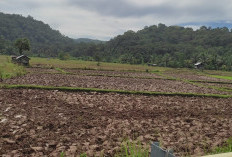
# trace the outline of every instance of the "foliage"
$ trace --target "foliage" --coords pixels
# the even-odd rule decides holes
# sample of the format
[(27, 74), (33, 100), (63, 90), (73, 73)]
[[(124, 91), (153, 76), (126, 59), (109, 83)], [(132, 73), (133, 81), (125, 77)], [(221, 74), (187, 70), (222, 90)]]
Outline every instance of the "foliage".
[(113, 63), (101, 62), (101, 66), (96, 66), (97, 62), (89, 61), (87, 61), (72, 59), (64, 61), (57, 59), (51, 58), (47, 58), (31, 57), (30, 64), (31, 66), (35, 66), (39, 65), (43, 67), (52, 68), (50, 67), (69, 68), (79, 69), (92, 70), (97, 70), (116, 71), (122, 71), (141, 72), (145, 72), (147, 68), (150, 71), (159, 71), (161, 72), (170, 69), (170, 68), (159, 67), (155, 67), (144, 65), (135, 65), (127, 64)]
[(60, 157), (65, 157), (65, 153), (63, 151), (60, 153)]
[(29, 51), (30, 49), (30, 43), (28, 39), (26, 38), (20, 38), (15, 41), (15, 45), (18, 49), (19, 50), (19, 54), (22, 55), (22, 53), (24, 50), (27, 51), (25, 50)]
[(58, 55), (58, 58), (61, 60), (66, 60), (70, 59), (70, 55), (66, 53), (62, 52), (61, 51)]
[(6, 61), (6, 62), (1, 63), (0, 66), (0, 79), (5, 79), (17, 76), (24, 75), (26, 72), (24, 68), (24, 67), (11, 63)]
[(154, 25), (135, 32), (130, 30), (121, 35), (116, 36), (107, 42), (89, 42), (89, 40), (80, 40), (88, 42), (79, 42), (64, 36), (58, 31), (50, 29), (50, 26), (34, 19), (30, 16), (26, 17), (19, 15), (12, 15), (0, 13), (0, 53), (7, 54), (14, 54), (15, 50), (12, 42), (18, 38), (26, 38), (30, 40), (32, 49), (30, 55), (42, 57), (58, 57), (59, 52), (63, 52), (79, 59), (86, 60), (92, 60), (104, 62), (113, 62), (133, 64), (145, 64), (150, 63), (165, 67), (181, 68), (182, 67), (193, 68), (194, 63), (199, 62), (203, 62), (205, 66), (205, 69), (218, 70), (232, 70), (232, 31), (225, 27), (221, 28), (213, 28), (203, 26), (199, 29), (195, 31), (193, 29), (176, 26), (167, 26), (163, 24)]
[(232, 138), (230, 138), (221, 146), (217, 147), (212, 150), (210, 154), (216, 154), (223, 153), (232, 152)]
[(232, 76), (227, 76), (213, 75), (206, 75), (211, 77), (218, 78), (228, 80), (232, 80)]
[(115, 157), (149, 157), (149, 152), (148, 148), (143, 148), (140, 142), (132, 141), (133, 142), (127, 141), (125, 143), (124, 141), (121, 147), (121, 152), (116, 153)]

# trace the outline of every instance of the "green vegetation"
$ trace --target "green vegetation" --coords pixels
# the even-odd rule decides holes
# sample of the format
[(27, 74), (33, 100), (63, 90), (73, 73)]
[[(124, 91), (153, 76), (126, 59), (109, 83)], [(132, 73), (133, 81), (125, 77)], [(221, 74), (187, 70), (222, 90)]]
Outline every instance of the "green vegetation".
[(28, 52), (27, 55), (46, 56), (57, 56), (59, 51), (67, 49), (69, 46), (74, 44), (73, 40), (69, 38), (62, 35), (59, 31), (53, 30), (52, 30), (50, 26), (34, 19), (30, 16), (26, 17), (19, 15), (12, 14), (14, 15), (0, 13), (0, 33), (1, 31), (0, 38), (0, 53), (12, 55), (14, 55), (18, 54), (17, 51), (14, 46), (14, 41), (19, 38), (25, 38), (29, 39), (31, 43), (32, 53)]
[(28, 39), (26, 38), (22, 38), (20, 39), (20, 38), (15, 41), (15, 45), (18, 49), (19, 50), (19, 54), (22, 55), (22, 52), (25, 51), (29, 51), (30, 49), (30, 43)]
[(145, 65), (135, 65), (127, 64), (111, 63), (101, 62), (100, 66), (96, 66), (98, 62), (91, 61), (75, 60), (63, 60), (48, 58), (31, 57), (30, 64), (33, 67), (37, 66), (49, 68), (55, 67), (72, 69), (76, 69), (93, 70), (102, 70), (117, 71), (121, 71), (140, 72), (146, 72), (146, 68), (147, 69), (152, 72), (160, 72), (168, 70), (170, 68), (158, 67), (153, 67)]
[(10, 63), (10, 59), (9, 58), (5, 56), (5, 59), (4, 57), (0, 57), (0, 79), (5, 79), (17, 76), (24, 75), (26, 72), (24, 68), (24, 67), (16, 65), (17, 64)]
[(129, 142), (131, 141), (126, 141), (125, 143), (124, 141), (121, 147), (121, 152), (116, 153), (115, 157), (149, 157), (149, 149), (147, 148), (143, 148), (140, 142), (134, 142), (136, 141)]
[(67, 72), (60, 68), (55, 68), (55, 70), (57, 70), (59, 72), (65, 74), (69, 74)]
[(65, 157), (65, 153), (63, 151), (60, 153), (60, 157)]
[(209, 153), (211, 154), (218, 154), (223, 153), (232, 152), (232, 138), (229, 138), (223, 145), (215, 148)]
[(156, 92), (139, 91), (135, 91), (117, 90), (106, 89), (90, 88), (85, 88), (67, 87), (56, 87), (48, 86), (30, 85), (16, 85), (0, 84), (0, 88), (11, 89), (37, 89), (52, 90), (56, 90), (72, 92), (93, 92), (106, 93), (110, 93), (129, 94), (135, 94), (142, 95), (157, 96), (161, 95), (166, 96), (175, 96), (194, 97), (204, 97), (223, 98), (231, 98), (232, 96), (232, 95), (228, 95), (212, 94), (207, 94), (189, 93), (174, 93)]
[(58, 58), (61, 60), (69, 60), (70, 59), (70, 55), (67, 53), (61, 52), (58, 54)]
[(232, 82), (225, 82), (215, 81), (211, 81), (197, 80), (189, 80), (189, 82), (203, 83), (211, 83), (224, 84), (232, 84)]
[(206, 75), (211, 77), (218, 78), (228, 80), (232, 80), (232, 76), (227, 76), (213, 75)]
[(75, 39), (73, 40), (77, 43), (93, 43), (98, 44), (105, 43), (105, 41), (97, 40), (85, 38), (77, 38), (79, 39)]
[[(193, 68), (194, 63), (200, 61), (205, 64), (205, 69), (224, 70), (232, 70), (232, 55), (231, 51), (232, 33), (227, 27), (211, 29), (213, 28), (203, 26), (199, 29), (195, 31), (193, 29), (176, 26), (168, 26), (161, 24), (146, 27), (138, 32), (128, 31), (123, 34), (116, 37), (107, 42), (88, 42), (79, 42), (64, 36), (57, 31), (51, 29), (50, 26), (34, 19), (30, 16), (26, 17), (19, 15), (12, 15), (0, 13), (0, 30), (1, 34), (0, 39), (0, 53), (5, 54), (17, 54), (13, 44), (16, 39), (25, 37), (31, 41), (32, 52), (27, 52), (30, 56), (51, 57), (58, 57), (60, 52), (63, 52), (65, 55), (84, 60), (95, 61), (99, 62), (99, 57), (102, 62), (112, 62), (132, 64), (155, 64), (159, 66), (179, 68), (185, 67), (189, 68)], [(79, 41), (86, 41), (84, 38)]]

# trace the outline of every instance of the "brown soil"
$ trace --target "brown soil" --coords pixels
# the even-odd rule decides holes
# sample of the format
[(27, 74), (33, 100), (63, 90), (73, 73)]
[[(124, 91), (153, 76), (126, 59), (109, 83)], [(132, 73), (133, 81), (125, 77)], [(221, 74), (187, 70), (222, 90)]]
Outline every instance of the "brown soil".
[(0, 94), (0, 155), (23, 156), (59, 156), (63, 150), (67, 156), (73, 156), (85, 152), (90, 156), (97, 155), (104, 151), (104, 156), (112, 156), (118, 150), (123, 139), (127, 138), (140, 140), (144, 144), (149, 144), (150, 141), (161, 141), (165, 148), (173, 148), (176, 155), (198, 155), (203, 154), (205, 150), (221, 144), (227, 139), (232, 136), (232, 99), (199, 98), (191, 97), (175, 97), (131, 95), (123, 95), (112, 93), (108, 94), (96, 93), (86, 93), (82, 92), (76, 93), (72, 93), (55, 91), (16, 89), (11, 90), (1, 89)]
[(35, 73), (29, 74), (16, 78), (5, 80), (4, 83), (11, 84), (29, 84), (34, 85), (57, 86), (80, 87), (86, 88), (90, 88), (111, 89), (128, 90), (135, 91), (147, 91), (166, 92), (177, 93), (175, 92), (190, 93), (200, 93), (223, 94), (231, 94), (231, 92), (218, 91), (214, 89), (210, 89), (194, 85), (179, 81), (167, 80), (148, 79), (130, 78), (111, 77), (97, 76), (83, 76), (75, 75), (53, 74), (44, 74)]
[(169, 71), (165, 73), (165, 75), (170, 76), (176, 78), (178, 78), (190, 80), (208, 81), (212, 81), (225, 82), (232, 82), (232, 81), (223, 79), (210, 77), (208, 76), (202, 75), (189, 71), (179, 71), (181, 72), (176, 71), (170, 72), (172, 71)]
[(232, 84), (226, 84), (212, 83), (200, 83), (203, 85), (212, 86), (226, 88), (231, 88), (232, 90)]
[(36, 67), (38, 68), (33, 67), (35, 68), (27, 68), (26, 70), (30, 73), (57, 73), (60, 71), (55, 70), (57, 69), (51, 68), (44, 68)]
[(114, 76), (131, 77), (140, 77), (145, 78), (143, 77), (154, 78), (163, 78), (163, 77), (158, 75), (154, 73), (138, 72), (132, 72), (124, 71), (126, 72), (120, 71), (107, 71), (91, 70), (84, 70), (68, 69), (63, 69), (67, 72), (69, 72), (80, 75), (107, 75)]

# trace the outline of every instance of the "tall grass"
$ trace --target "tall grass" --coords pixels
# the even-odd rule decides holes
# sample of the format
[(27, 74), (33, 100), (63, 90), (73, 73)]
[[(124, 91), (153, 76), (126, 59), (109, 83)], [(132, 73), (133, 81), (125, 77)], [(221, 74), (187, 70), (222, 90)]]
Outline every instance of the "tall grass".
[(211, 154), (216, 154), (223, 153), (232, 152), (232, 138), (229, 138), (225, 143), (225, 144), (219, 147), (214, 148), (210, 153)]
[(13, 77), (22, 75), (26, 73), (26, 69), (25, 71), (24, 67), (11, 63), (8, 61), (6, 62), (0, 63), (0, 79), (5, 79)]
[(132, 141), (133, 142), (127, 141), (125, 143), (124, 141), (121, 147), (121, 151), (115, 154), (115, 157), (149, 157), (149, 148), (144, 148), (141, 144), (140, 142)]

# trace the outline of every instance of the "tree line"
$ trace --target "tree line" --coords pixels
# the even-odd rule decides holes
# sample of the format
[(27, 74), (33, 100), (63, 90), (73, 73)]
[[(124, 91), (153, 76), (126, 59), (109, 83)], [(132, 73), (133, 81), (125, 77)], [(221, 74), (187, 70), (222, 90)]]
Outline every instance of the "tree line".
[(185, 67), (192, 68), (195, 62), (203, 62), (206, 69), (215, 69), (232, 70), (232, 31), (225, 27), (221, 28), (214, 28), (203, 26), (195, 31), (191, 28), (186, 28), (178, 26), (166, 26), (165, 24), (161, 24), (150, 26), (136, 32), (130, 30), (121, 35), (116, 36), (107, 42), (77, 42), (74, 40), (63, 35), (59, 32), (51, 29), (50, 26), (40, 21), (34, 20), (31, 16), (25, 17), (18, 15), (11, 15), (0, 13), (0, 53), (12, 55), (20, 52), (18, 52), (15, 46), (15, 41), (19, 38), (26, 38), (30, 41), (31, 49), (30, 51), (25, 51), (24, 53), (31, 56), (48, 57), (60, 57), (66, 59), (71, 56), (79, 59), (90, 60), (136, 64), (156, 64), (159, 66), (163, 66), (179, 68)]

